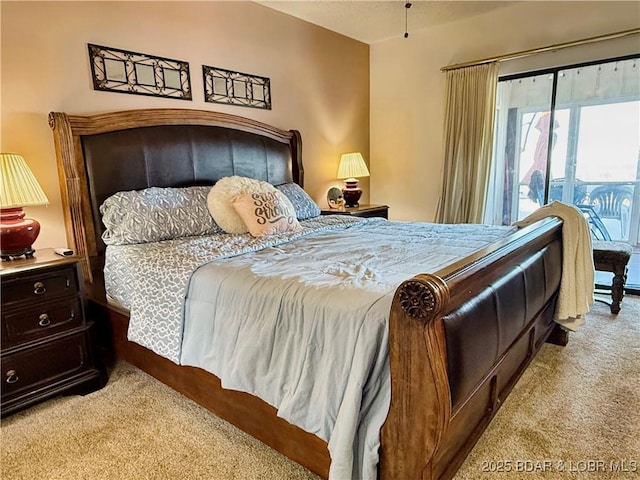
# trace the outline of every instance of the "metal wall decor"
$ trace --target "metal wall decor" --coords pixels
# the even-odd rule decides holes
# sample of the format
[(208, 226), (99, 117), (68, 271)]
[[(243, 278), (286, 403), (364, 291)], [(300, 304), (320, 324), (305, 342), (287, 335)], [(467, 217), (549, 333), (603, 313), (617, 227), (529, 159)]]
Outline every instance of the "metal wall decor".
[(271, 110), (270, 79), (268, 78), (203, 65), (204, 91), (206, 102), (238, 105)]
[(188, 62), (176, 60), (91, 44), (88, 45), (94, 89), (124, 93), (173, 98), (185, 100), (192, 100), (192, 95)]

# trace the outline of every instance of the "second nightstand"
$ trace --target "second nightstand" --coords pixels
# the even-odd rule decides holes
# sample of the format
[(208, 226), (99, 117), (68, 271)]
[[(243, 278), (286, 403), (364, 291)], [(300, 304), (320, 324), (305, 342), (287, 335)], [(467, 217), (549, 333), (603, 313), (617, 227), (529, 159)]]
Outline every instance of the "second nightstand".
[(388, 219), (388, 205), (383, 205), (361, 204), (357, 207), (343, 207), (336, 209), (325, 208), (321, 210), (321, 215), (335, 215), (333, 214), (349, 215), (361, 217), (380, 217)]
[(102, 368), (96, 355), (92, 322), (85, 319), (84, 308), (83, 283), (77, 257), (63, 257), (56, 255), (49, 249), (39, 250), (34, 258), (3, 261), (0, 267), (2, 296), (0, 361), (3, 385), (0, 395), (3, 416), (59, 394), (84, 394), (102, 387), (106, 382), (106, 371)]

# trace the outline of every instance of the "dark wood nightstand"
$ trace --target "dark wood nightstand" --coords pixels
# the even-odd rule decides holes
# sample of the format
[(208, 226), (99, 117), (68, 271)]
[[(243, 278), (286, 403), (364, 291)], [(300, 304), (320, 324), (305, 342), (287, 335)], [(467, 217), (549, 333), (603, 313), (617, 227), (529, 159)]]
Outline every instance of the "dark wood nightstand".
[(388, 219), (388, 206), (382, 205), (361, 204), (357, 207), (343, 207), (335, 209), (326, 208), (321, 210), (321, 215), (332, 215), (336, 214), (349, 215), (361, 217), (380, 217)]
[(62, 394), (84, 394), (103, 387), (107, 379), (106, 371), (97, 359), (93, 332), (93, 323), (85, 318), (85, 299), (82, 288), (82, 274), (77, 257), (63, 257), (55, 254), (52, 249), (37, 250), (34, 258), (2, 261), (0, 265), (1, 295), (1, 338), (0, 361), (1, 367), (0, 414), (4, 416), (54, 396)]

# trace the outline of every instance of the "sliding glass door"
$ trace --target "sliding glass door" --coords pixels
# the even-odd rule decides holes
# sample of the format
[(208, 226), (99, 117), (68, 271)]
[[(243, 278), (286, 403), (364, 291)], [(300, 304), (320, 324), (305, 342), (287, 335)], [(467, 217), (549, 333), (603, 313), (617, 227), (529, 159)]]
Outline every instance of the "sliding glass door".
[[(523, 218), (542, 205), (557, 200), (576, 205), (590, 218), (594, 238), (629, 241), (640, 252), (640, 60), (635, 56), (598, 63), (553, 69), (535, 73), (501, 78), (498, 87), (494, 159), (486, 218), (487, 223), (508, 224)], [(630, 277), (628, 283), (640, 285), (640, 269)]]
[(556, 105), (563, 109), (565, 114), (560, 122), (568, 126), (567, 152), (552, 151), (551, 162), (552, 169), (551, 183), (556, 190), (548, 199), (590, 206), (603, 222), (611, 239), (629, 241), (632, 233), (637, 244), (637, 231), (631, 232), (633, 213), (636, 219), (633, 225), (637, 228), (639, 208), (634, 213), (633, 204), (640, 208), (640, 202), (634, 202), (634, 193), (638, 184), (638, 161), (640, 150), (640, 78), (636, 59), (562, 70), (559, 75)]

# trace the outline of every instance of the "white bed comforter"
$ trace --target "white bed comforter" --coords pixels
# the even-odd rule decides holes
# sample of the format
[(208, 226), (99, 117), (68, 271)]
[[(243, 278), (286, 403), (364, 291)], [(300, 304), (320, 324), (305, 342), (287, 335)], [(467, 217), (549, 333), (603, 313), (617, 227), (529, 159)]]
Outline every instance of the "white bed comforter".
[[(508, 227), (367, 221), (338, 229), (319, 231), (290, 242), (283, 242), (248, 253), (204, 263), (191, 275), (184, 310), (184, 325), (180, 363), (204, 368), (220, 378), (223, 387), (249, 392), (277, 408), (279, 416), (327, 441), (332, 461), (330, 479), (376, 478), (380, 429), (387, 415), (390, 395), (390, 380), (387, 350), (388, 316), (394, 290), (400, 282), (418, 273), (433, 272), (497, 240), (516, 228)], [(147, 320), (145, 328), (154, 328)]]

